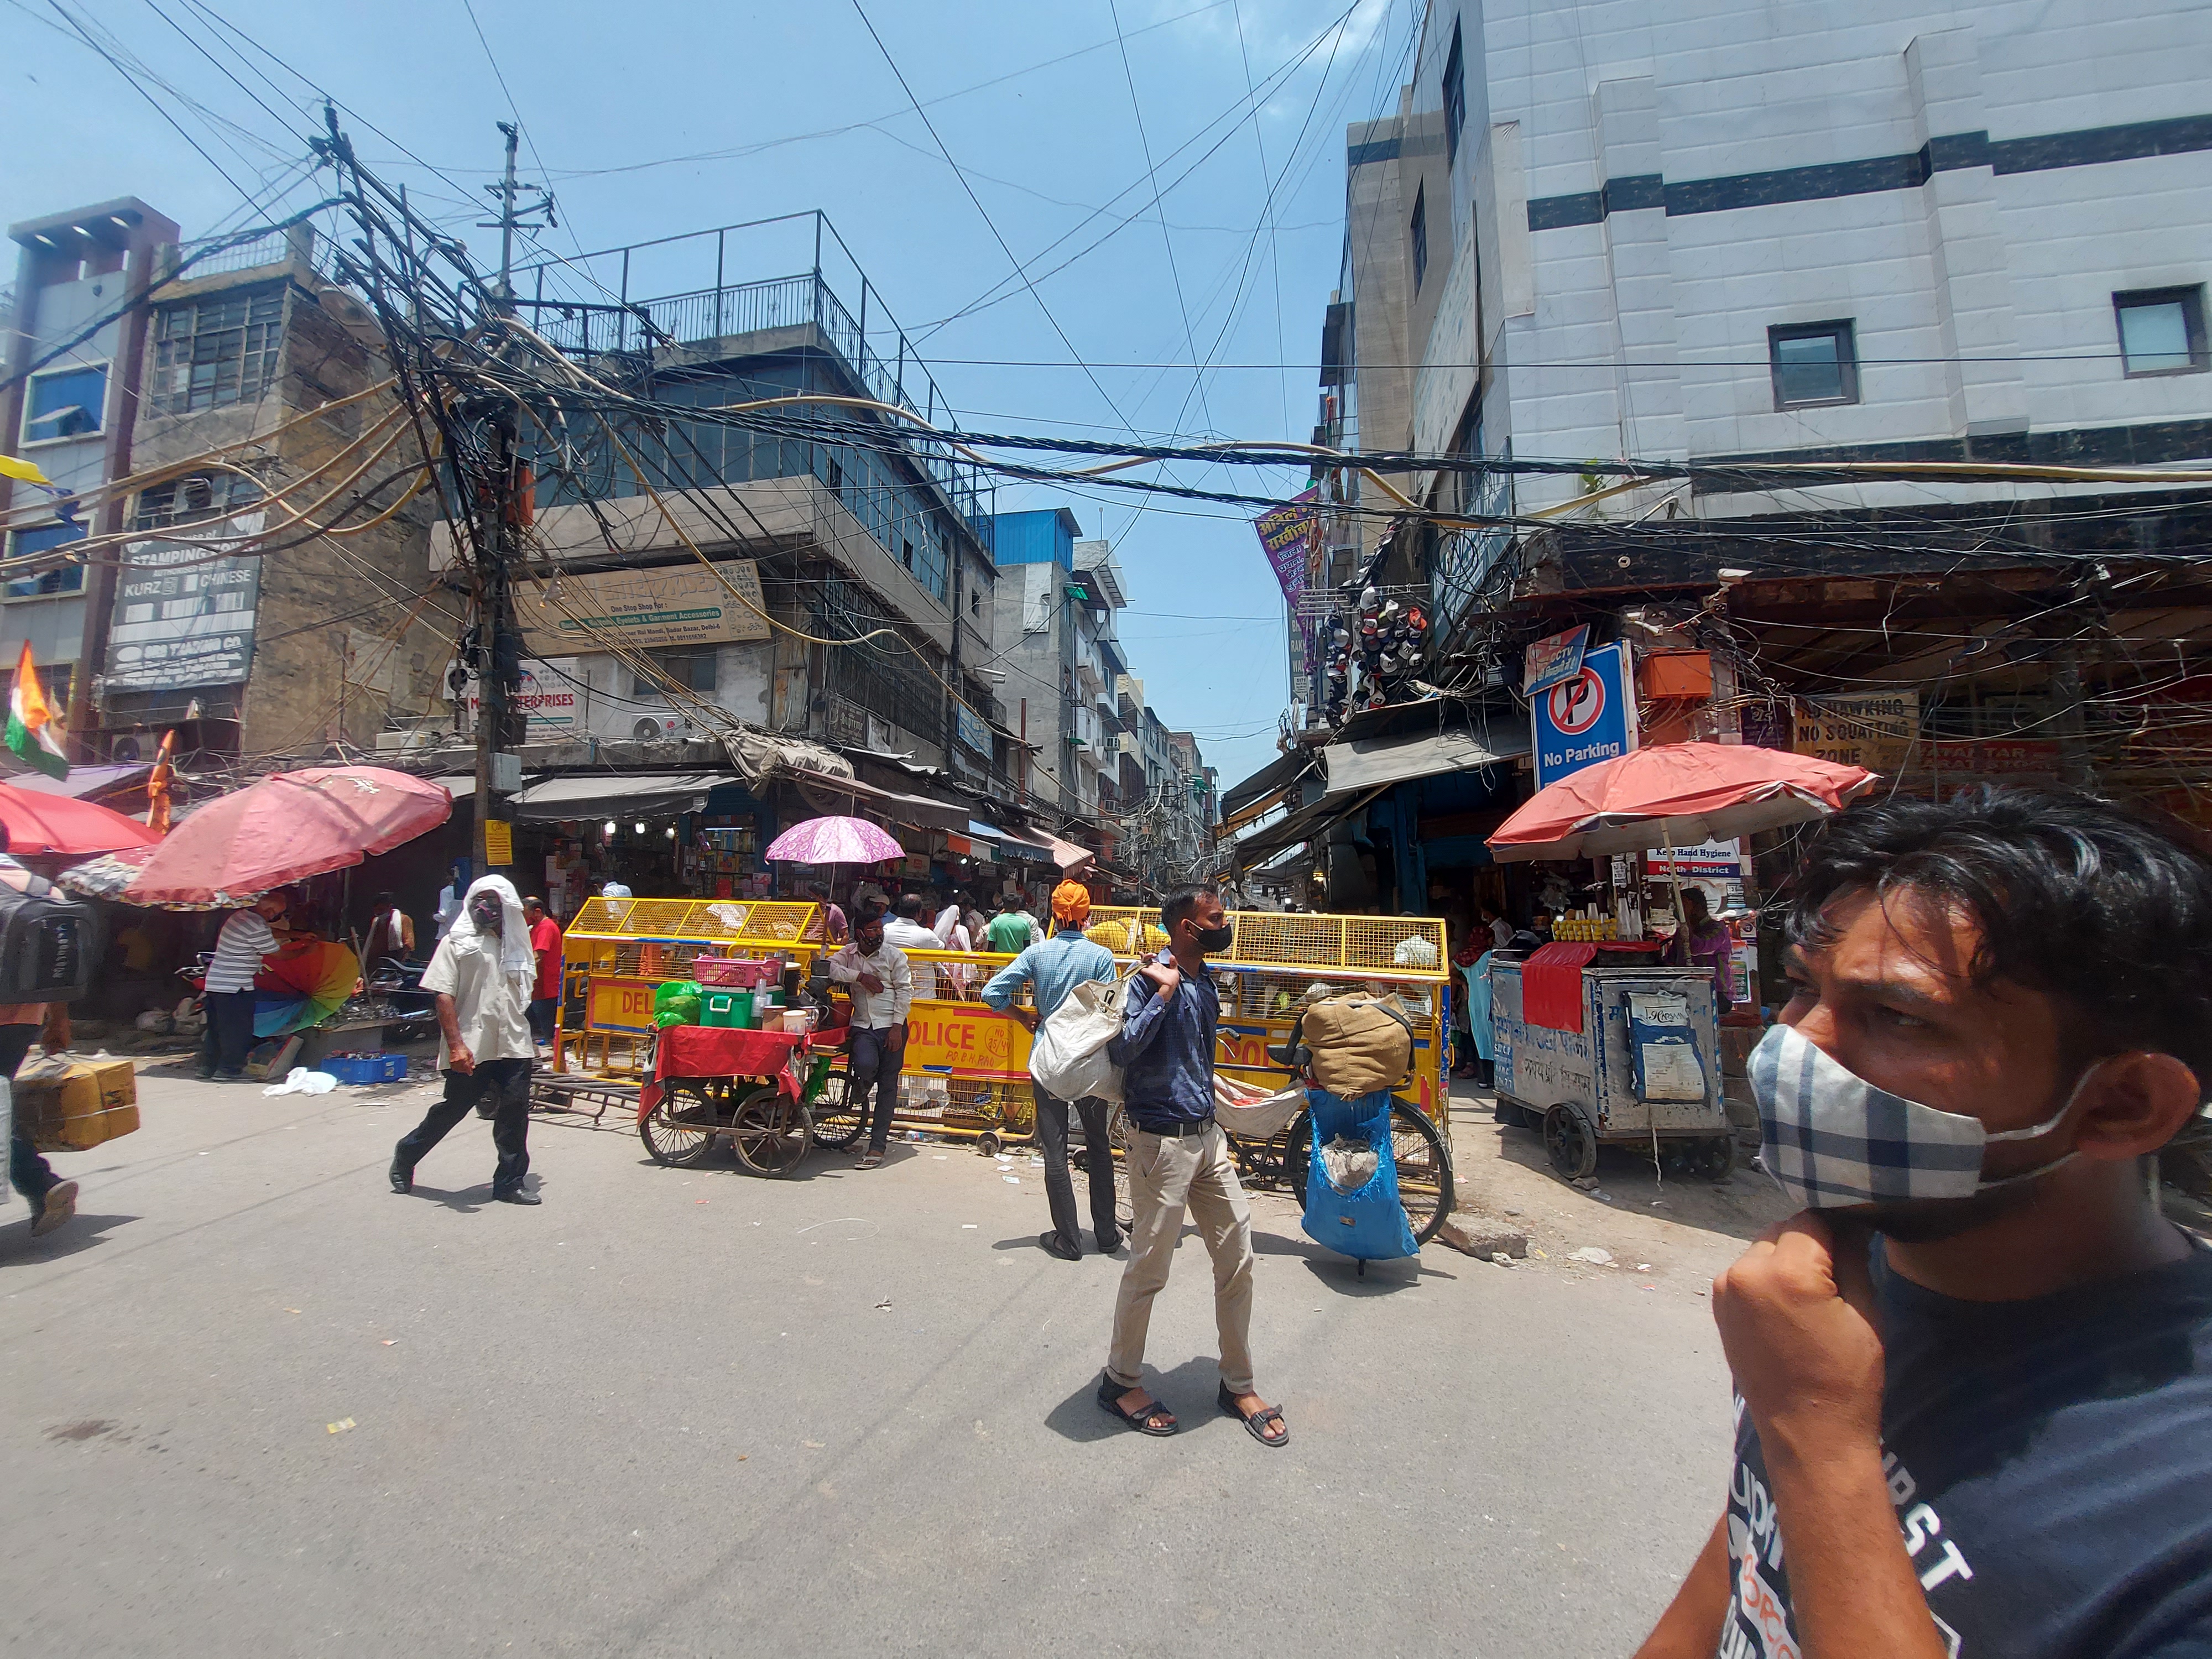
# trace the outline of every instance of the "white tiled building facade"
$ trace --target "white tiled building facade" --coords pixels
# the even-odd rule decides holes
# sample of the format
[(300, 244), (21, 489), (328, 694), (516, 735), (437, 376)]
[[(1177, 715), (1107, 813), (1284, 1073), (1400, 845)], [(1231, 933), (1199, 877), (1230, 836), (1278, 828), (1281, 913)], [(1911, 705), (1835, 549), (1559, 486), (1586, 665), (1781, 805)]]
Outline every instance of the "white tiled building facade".
[[(1872, 0), (1845, 7), (1747, 0), (1433, 1), (1401, 112), (1350, 134), (1352, 199), (1376, 200), (1363, 169), (1395, 168), (1397, 228), (1352, 226), (1346, 297), (1364, 305), (1400, 265), (1409, 281), (1397, 340), (1360, 319), (1360, 444), (1566, 460), (1775, 456), (2153, 464), (2212, 454), (2212, 375), (2207, 368), (2204, 285), (2212, 276), (2212, 6), (2164, 0), (1940, 5)], [(1584, 487), (1569, 476), (1517, 480), (1521, 512), (1568, 500)], [(1383, 350), (1413, 366), (1408, 397), (1377, 397), (1367, 367)], [(1928, 499), (1918, 487), (1823, 493), (1832, 505)], [(1386, 409), (1406, 410), (1404, 431), (1377, 429)]]

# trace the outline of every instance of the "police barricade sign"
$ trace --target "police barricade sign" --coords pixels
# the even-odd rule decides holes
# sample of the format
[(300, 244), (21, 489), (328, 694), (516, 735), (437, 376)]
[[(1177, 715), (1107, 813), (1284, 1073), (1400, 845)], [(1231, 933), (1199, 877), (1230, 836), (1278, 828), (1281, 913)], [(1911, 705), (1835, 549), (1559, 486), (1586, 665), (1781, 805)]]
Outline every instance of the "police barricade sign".
[(1626, 642), (1616, 642), (1585, 651), (1578, 671), (1533, 698), (1532, 703), (1536, 787), (1540, 787), (1593, 764), (1624, 755), (1637, 745), (1638, 723)]

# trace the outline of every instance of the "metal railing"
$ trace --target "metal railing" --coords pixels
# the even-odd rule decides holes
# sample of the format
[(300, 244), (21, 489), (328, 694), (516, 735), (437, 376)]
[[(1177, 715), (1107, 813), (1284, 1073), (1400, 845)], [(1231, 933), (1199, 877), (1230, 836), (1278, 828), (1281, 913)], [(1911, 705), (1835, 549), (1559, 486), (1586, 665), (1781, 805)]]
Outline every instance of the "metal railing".
[(224, 238), (201, 239), (178, 244), (179, 263), (197, 258), (184, 273), (188, 281), (298, 260), (328, 276), (333, 251), (329, 240), (305, 223), (282, 229), (273, 229), (247, 240), (223, 247)]

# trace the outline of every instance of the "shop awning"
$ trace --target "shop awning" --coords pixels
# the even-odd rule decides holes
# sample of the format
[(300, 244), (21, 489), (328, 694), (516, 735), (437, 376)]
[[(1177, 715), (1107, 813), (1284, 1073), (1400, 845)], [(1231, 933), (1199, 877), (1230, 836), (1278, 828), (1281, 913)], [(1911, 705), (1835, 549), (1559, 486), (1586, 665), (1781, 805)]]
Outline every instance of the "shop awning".
[(1220, 809), (1224, 823), (1230, 824), (1264, 808), (1281, 795), (1312, 766), (1311, 752), (1302, 749), (1282, 755), (1221, 794)]
[(57, 779), (33, 770), (9, 773), (0, 779), (8, 787), (63, 798), (87, 799), (143, 785), (153, 769), (151, 763), (133, 763), (72, 767), (65, 778)]
[(475, 787), (475, 777), (472, 774), (443, 775), (433, 777), (428, 780), (445, 787), (454, 800), (458, 801), (472, 798)]
[(698, 810), (714, 787), (742, 781), (732, 774), (703, 772), (676, 775), (590, 775), (551, 778), (532, 784), (514, 799), (513, 806), (517, 821), (540, 822), (587, 818), (605, 814), (642, 813), (663, 814)]
[(959, 831), (969, 822), (968, 806), (940, 798), (893, 791), (853, 778), (839, 778), (805, 772), (780, 773), (776, 781), (793, 782), (807, 791), (868, 799), (887, 816), (917, 827)]
[(1497, 764), (1530, 752), (1529, 733), (1500, 724), (1422, 734), (1353, 739), (1328, 745), (1322, 751), (1331, 796), (1352, 790), (1386, 787), (1407, 781)]
[(1334, 792), (1237, 841), (1233, 852), (1233, 866), (1242, 871), (1284, 850), (1319, 836), (1337, 821), (1365, 806), (1382, 793), (1382, 787), (1363, 791)]

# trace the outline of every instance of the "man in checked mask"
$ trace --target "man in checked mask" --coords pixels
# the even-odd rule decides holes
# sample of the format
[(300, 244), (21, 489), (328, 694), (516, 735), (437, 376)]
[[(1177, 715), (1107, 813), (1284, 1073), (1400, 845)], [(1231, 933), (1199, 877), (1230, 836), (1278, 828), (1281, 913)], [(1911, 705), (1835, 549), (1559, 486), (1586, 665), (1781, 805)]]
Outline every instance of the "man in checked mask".
[(1640, 1652), (1644, 1659), (1881, 1655), (1885, 1659), (2202, 1655), (2212, 1646), (2212, 1251), (2163, 1216), (2156, 1155), (2181, 1132), (2197, 1133), (2212, 1071), (2212, 861), (2186, 831), (2075, 792), (2002, 788), (1965, 792), (1942, 804), (1899, 797), (1855, 805), (1827, 822), (1806, 854), (1788, 921), (1790, 1000), (1750, 1060), (1765, 1168), (1803, 1210), (1760, 1239), (1714, 1284), (1713, 1308), (1736, 1391), (1735, 1445), (1724, 1511), (1680, 1590)]
[(441, 1036), (439, 1065), (446, 1078), (443, 1096), (413, 1131), (397, 1145), (389, 1182), (395, 1194), (410, 1193), (416, 1165), (474, 1107), (489, 1109), (496, 1153), (492, 1196), (500, 1202), (537, 1206), (541, 1198), (523, 1186), (529, 1163), (526, 1142), (530, 1079), (535, 1048), (526, 1015), (538, 968), (520, 897), (505, 877), (487, 875), (468, 887), (460, 913), (421, 978), (422, 988), (434, 993)]

